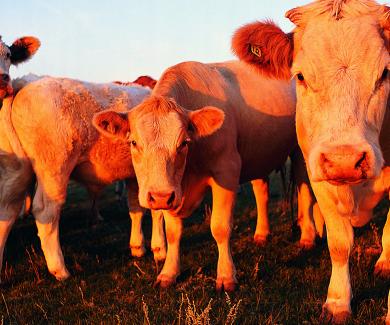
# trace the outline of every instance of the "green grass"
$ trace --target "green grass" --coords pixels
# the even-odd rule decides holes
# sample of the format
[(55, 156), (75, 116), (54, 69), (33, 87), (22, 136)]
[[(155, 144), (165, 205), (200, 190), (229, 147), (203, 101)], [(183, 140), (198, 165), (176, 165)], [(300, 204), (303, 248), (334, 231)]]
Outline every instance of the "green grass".
[[(210, 204), (209, 197), (196, 215), (187, 220), (183, 236), (181, 256), (182, 273), (175, 288), (163, 290), (152, 287), (158, 271), (150, 250), (145, 258), (135, 259), (130, 256), (128, 245), (130, 224), (126, 208), (115, 201), (112, 187), (106, 190), (101, 201), (101, 214), (106, 220), (93, 228), (88, 224), (89, 205), (85, 191), (74, 185), (70, 188), (68, 200), (63, 212), (61, 222), (61, 242), (67, 265), (72, 277), (64, 282), (58, 282), (48, 273), (32, 219), (18, 220), (11, 233), (7, 243), (2, 278), (0, 305), (1, 322), (8, 324), (45, 324), (49, 323), (76, 324), (86, 323), (125, 324), (193, 324), (196, 319), (212, 324), (230, 324), (235, 317), (235, 324), (318, 324), (322, 304), (325, 300), (331, 268), (327, 244), (321, 241), (313, 251), (303, 253), (297, 245), (299, 234), (292, 230), (292, 223), (288, 211), (283, 211), (283, 205), (274, 185), (271, 194), (271, 217), (272, 235), (265, 248), (256, 247), (252, 240), (255, 227), (256, 209), (250, 187), (245, 186), (239, 195), (235, 216), (232, 249), (240, 284), (239, 289), (228, 297), (223, 293), (217, 293), (214, 289), (217, 259), (217, 247), (211, 235), (208, 222), (203, 222), (204, 206)], [(351, 259), (351, 278), (354, 295), (352, 324), (381, 324), (386, 313), (388, 282), (373, 275), (373, 266), (379, 255), (369, 247), (375, 246), (382, 231), (388, 207), (385, 201), (376, 210), (376, 218), (370, 225), (356, 231), (355, 244)], [(150, 216), (146, 216), (144, 224), (146, 237), (150, 240), (151, 231)]]

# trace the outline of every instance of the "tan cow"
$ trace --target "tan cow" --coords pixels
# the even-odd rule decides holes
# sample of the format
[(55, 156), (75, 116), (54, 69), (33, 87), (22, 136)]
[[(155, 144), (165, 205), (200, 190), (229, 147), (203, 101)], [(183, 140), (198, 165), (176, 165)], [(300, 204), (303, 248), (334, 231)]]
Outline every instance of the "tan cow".
[(17, 65), (27, 60), (33, 56), (36, 52), (40, 46), (40, 42), (37, 38), (29, 36), (23, 37), (16, 40), (11, 46), (7, 46), (2, 40), (0, 35), (0, 101), (8, 95), (12, 95), (13, 91), (11, 80), (9, 74), (9, 70), (11, 65)]
[[(237, 188), (240, 183), (258, 179), (265, 179), (271, 171), (283, 165), (287, 157), (297, 145), (295, 133), (295, 104), (294, 85), (289, 82), (273, 80), (263, 77), (247, 64), (237, 61), (209, 64), (186, 62), (169, 68), (159, 80), (150, 97), (127, 114), (108, 111), (95, 115), (93, 123), (102, 133), (115, 138), (124, 137), (130, 142), (133, 163), (139, 186), (139, 199), (141, 206), (156, 209), (164, 209), (164, 215), (168, 245), (166, 261), (157, 281), (163, 288), (175, 282), (180, 270), (179, 247), (182, 231), (182, 218), (188, 217), (201, 202), (207, 188), (211, 187), (213, 198), (211, 221), (212, 234), (218, 245), (217, 289), (233, 290), (237, 282), (229, 243), (232, 223), (232, 216)], [(315, 240), (315, 228), (310, 216), (312, 205), (308, 184), (301, 184), (300, 191), (308, 194), (304, 203), (301, 240)], [(260, 223), (255, 235), (263, 236), (264, 230), (269, 232), (266, 213), (267, 186), (265, 181), (258, 181), (255, 185), (256, 199), (260, 213)]]
[[(132, 222), (130, 245), (133, 255), (141, 256), (145, 251), (141, 224), (143, 209), (139, 207), (137, 195), (138, 191), (127, 141), (119, 139), (114, 140), (101, 136), (92, 125), (92, 118), (95, 113), (109, 108), (120, 111), (129, 109), (139, 103), (150, 94), (150, 90), (140, 86), (127, 87), (110, 84), (97, 84), (68, 79), (44, 77), (23, 87), (14, 98), (11, 109), (11, 99), (5, 99), (0, 114), (0, 260), (1, 263), (6, 239), (14, 221), (21, 208), (25, 194), (34, 172), (37, 180), (37, 189), (34, 197), (32, 212), (35, 217), (42, 248), (46, 259), (49, 271), (59, 280), (67, 278), (69, 274), (65, 266), (58, 235), (58, 227), (61, 208), (65, 200), (68, 182), (71, 177), (86, 186), (89, 192), (96, 196), (105, 186), (116, 180), (131, 178), (129, 194), (130, 215)], [(154, 218), (152, 245), (157, 259), (165, 257), (165, 240), (161, 214), (155, 213)]]
[[(388, 102), (390, 57), (389, 53), (390, 13), (389, 8), (369, 0), (322, 0), (288, 11), (286, 15), (297, 27), (292, 33), (286, 34), (271, 22), (249, 24), (237, 31), (233, 39), (233, 48), (240, 58), (254, 65), (266, 75), (289, 78), (292, 74), (297, 79), (297, 133), (299, 143), (305, 158), (311, 183), (326, 223), (328, 243), (332, 262), (332, 270), (327, 299), (323, 307), (323, 317), (342, 323), (351, 314), (350, 301), (352, 296), (349, 269), (349, 258), (353, 243), (353, 226), (362, 226), (372, 218), (372, 210), (383, 197), (389, 195), (390, 183), (390, 108)], [(382, 240), (383, 250), (375, 267), (377, 273), (388, 275), (390, 271), (390, 222), (388, 213)], [(259, 49), (256, 54), (251, 52), (251, 48)]]

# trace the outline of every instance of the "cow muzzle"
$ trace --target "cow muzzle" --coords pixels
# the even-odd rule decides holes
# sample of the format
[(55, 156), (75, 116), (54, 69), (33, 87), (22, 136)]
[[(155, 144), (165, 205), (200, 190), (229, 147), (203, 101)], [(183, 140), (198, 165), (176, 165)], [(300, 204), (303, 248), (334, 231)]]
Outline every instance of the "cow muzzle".
[(375, 177), (375, 155), (372, 149), (366, 145), (341, 145), (339, 146), (322, 148), (322, 150), (318, 150), (313, 162), (314, 168), (312, 168), (312, 181), (326, 181), (334, 185), (349, 184), (358, 184)]
[(150, 191), (147, 195), (147, 201), (148, 205), (151, 209), (158, 210), (158, 209), (167, 210), (174, 209), (176, 206), (177, 199), (175, 191)]
[(10, 78), (8, 74), (0, 74), (0, 99), (2, 99), (13, 94), (13, 89), (12, 87)]

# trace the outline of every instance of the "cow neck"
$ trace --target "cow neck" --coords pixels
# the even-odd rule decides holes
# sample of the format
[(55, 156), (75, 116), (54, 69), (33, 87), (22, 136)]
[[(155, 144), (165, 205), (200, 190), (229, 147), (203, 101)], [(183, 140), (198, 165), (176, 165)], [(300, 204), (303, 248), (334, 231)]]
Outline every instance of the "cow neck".
[(8, 141), (13, 152), (18, 158), (28, 158), (20, 142), (15, 129), (13, 125), (11, 116), (12, 112), (12, 105), (14, 97), (10, 96), (3, 99), (0, 114), (2, 122), (2, 127), (4, 128), (6, 137), (7, 137)]

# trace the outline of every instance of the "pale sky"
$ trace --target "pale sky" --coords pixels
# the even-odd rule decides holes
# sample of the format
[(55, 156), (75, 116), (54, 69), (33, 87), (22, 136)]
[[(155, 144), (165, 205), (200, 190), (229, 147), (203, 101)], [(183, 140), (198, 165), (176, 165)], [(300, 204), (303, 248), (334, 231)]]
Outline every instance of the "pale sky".
[(200, 0), (196, 1), (182, 0), (147, 0), (141, 1), (127, 0), (16, 0), (5, 2), (1, 7), (0, 32), (8, 46), (18, 37), (30, 35), (38, 37), (42, 44), (35, 56), (28, 62), (12, 68), (10, 72), (13, 78), (30, 72), (35, 74), (67, 77), (98, 82), (104, 82), (116, 80), (131, 81), (140, 75), (150, 75), (157, 79), (166, 68), (180, 62), (191, 60), (206, 62), (216, 62), (233, 59), (230, 48), (230, 40), (233, 33), (237, 28), (246, 23), (269, 18), (275, 21), (286, 31), (292, 30), (292, 25), (283, 15), (289, 9), (307, 3), (307, 0)]

